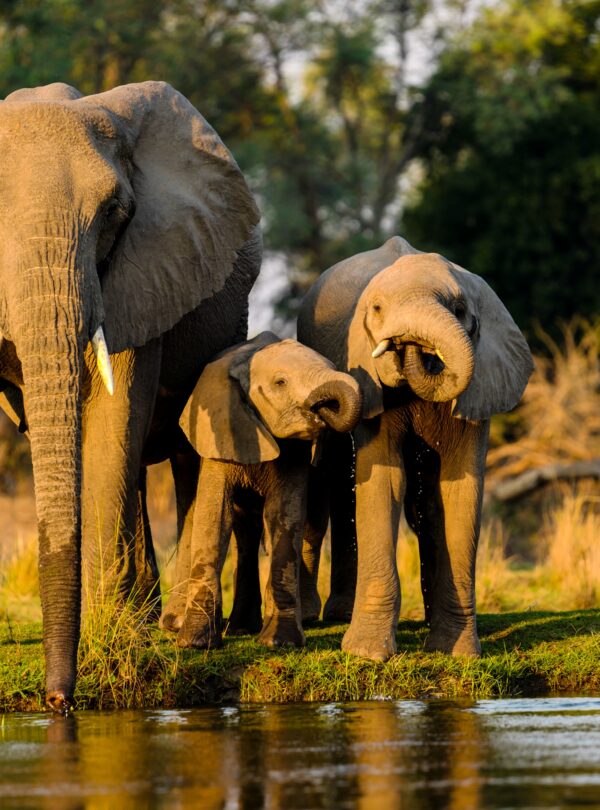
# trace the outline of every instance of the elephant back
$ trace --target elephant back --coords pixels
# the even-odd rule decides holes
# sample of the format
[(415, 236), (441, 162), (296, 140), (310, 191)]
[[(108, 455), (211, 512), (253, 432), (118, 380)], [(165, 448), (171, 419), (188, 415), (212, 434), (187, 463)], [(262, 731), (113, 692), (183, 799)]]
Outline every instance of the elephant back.
[(299, 310), (297, 331), (298, 340), (328, 358), (341, 370), (347, 371), (347, 339), (348, 327), (362, 292), (375, 275), (396, 261), (400, 256), (420, 253), (402, 238), (395, 235), (378, 248), (357, 254), (339, 262), (324, 272), (306, 294)]

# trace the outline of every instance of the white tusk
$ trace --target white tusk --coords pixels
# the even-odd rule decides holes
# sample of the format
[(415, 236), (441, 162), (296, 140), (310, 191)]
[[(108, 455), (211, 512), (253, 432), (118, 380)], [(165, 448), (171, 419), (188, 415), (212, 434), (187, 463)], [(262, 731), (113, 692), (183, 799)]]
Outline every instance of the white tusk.
[(103, 331), (102, 326), (99, 326), (93, 336), (91, 340), (96, 359), (98, 370), (109, 394), (112, 396), (114, 392), (114, 382), (112, 368), (109, 355), (108, 350)]
[(445, 363), (444, 357), (443, 356), (441, 352), (437, 349), (436, 348), (435, 353), (442, 362)]
[(390, 348), (392, 344), (392, 340), (389, 338), (381, 341), (375, 349), (373, 350), (372, 355), (373, 358), (378, 358), (383, 354)]

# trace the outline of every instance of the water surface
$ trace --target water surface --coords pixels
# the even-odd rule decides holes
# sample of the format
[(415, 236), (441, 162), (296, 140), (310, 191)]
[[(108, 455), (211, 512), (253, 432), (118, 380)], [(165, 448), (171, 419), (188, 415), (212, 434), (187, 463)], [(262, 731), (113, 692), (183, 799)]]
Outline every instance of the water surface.
[(299, 704), (279, 706), (250, 706), (171, 711), (80, 712), (69, 718), (30, 714), (5, 715), (0, 721), (0, 808), (109, 808), (115, 810), (134, 808), (303, 808), (433, 808), (513, 808), (600, 807), (600, 698), (538, 698), (454, 703), (443, 701), (388, 701), (347, 704)]

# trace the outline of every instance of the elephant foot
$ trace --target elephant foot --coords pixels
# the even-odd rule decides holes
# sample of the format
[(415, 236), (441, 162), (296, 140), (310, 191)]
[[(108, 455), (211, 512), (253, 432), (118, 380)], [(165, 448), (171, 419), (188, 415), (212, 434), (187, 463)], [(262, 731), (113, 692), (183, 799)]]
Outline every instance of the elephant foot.
[(186, 609), (186, 599), (184, 596), (174, 595), (169, 600), (163, 609), (159, 619), (159, 627), (166, 631), (178, 633), (183, 623)]
[(272, 647), (291, 646), (298, 647), (302, 647), (306, 644), (304, 633), (302, 629), (295, 618), (272, 616), (266, 617), (262, 629), (258, 638), (259, 643)]
[(350, 596), (343, 594), (331, 594), (326, 602), (323, 612), (323, 621), (327, 623), (337, 623), (351, 623), (354, 601), (354, 595)]
[(188, 610), (177, 636), (177, 646), (181, 648), (214, 649), (222, 647), (221, 620), (219, 616), (211, 616), (205, 612), (198, 615)]
[(67, 697), (63, 690), (53, 690), (47, 692), (45, 700), (46, 706), (55, 713), (67, 716), (73, 707), (71, 698)]
[(321, 601), (317, 591), (312, 591), (305, 596), (301, 596), (301, 606), (302, 622), (303, 626), (310, 626), (316, 624), (319, 620), (321, 609)]
[(397, 652), (394, 632), (382, 633), (381, 626), (384, 622), (377, 623), (371, 622), (367, 623), (353, 622), (345, 633), (342, 642), (342, 650), (353, 655), (377, 661), (386, 661)]
[(260, 632), (263, 623), (260, 605), (251, 608), (247, 610), (235, 608), (235, 604), (229, 618), (226, 631), (228, 635), (254, 635)]
[(481, 646), (476, 629), (473, 625), (460, 628), (454, 628), (446, 626), (437, 626), (432, 629), (425, 642), (424, 649), (428, 652), (442, 652), (456, 657), (460, 656), (476, 658), (481, 656)]

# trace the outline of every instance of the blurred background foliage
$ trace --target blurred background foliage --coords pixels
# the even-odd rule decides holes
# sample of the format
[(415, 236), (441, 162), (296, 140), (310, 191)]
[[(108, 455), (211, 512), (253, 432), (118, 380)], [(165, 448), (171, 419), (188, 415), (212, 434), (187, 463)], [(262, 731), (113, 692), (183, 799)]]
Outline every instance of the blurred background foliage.
[(130, 81), (164, 78), (184, 93), (219, 131), (248, 175), (263, 208), (266, 248), (284, 256), (293, 280), (287, 299), (289, 307), (316, 275), (335, 262), (399, 232), (421, 248), (439, 251), (487, 278), (536, 344), (535, 323), (559, 336), (554, 324), (575, 314), (591, 316), (599, 311), (600, 209), (600, 2), (591, 0), (361, 0), (166, 0), (1, 0), (0, 5), (0, 95), (21, 87), (63, 80), (90, 94)]

